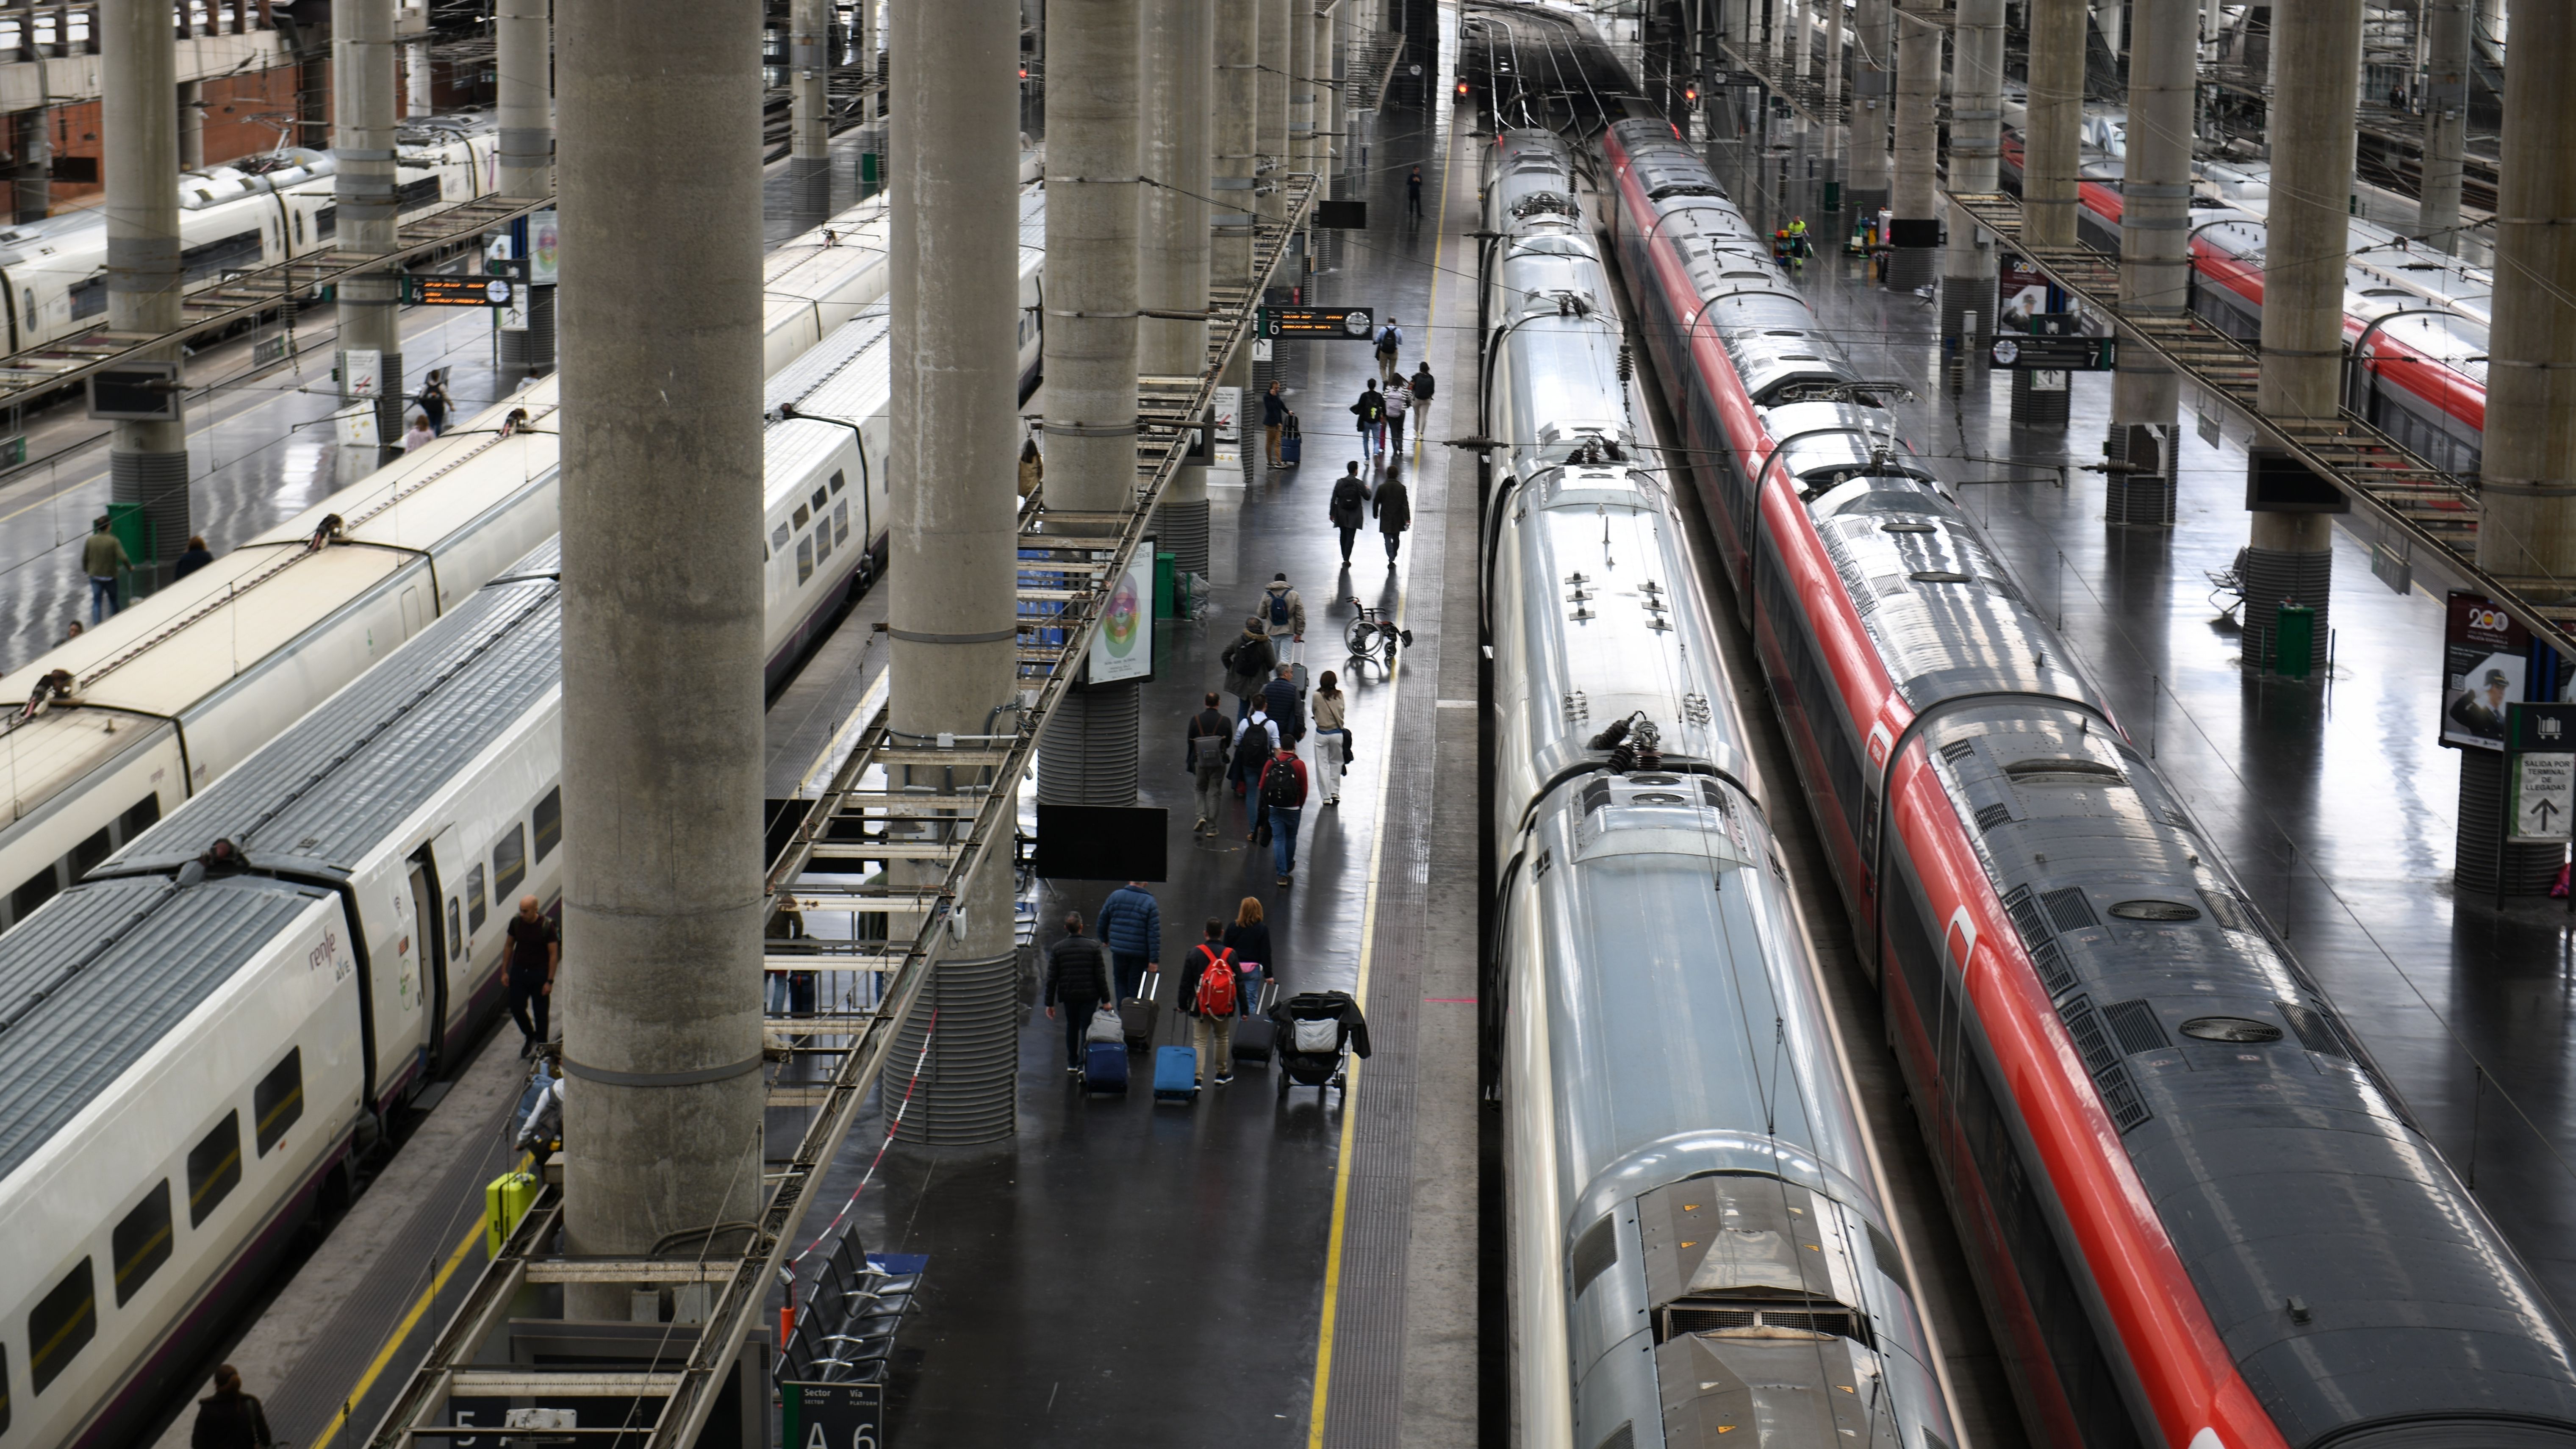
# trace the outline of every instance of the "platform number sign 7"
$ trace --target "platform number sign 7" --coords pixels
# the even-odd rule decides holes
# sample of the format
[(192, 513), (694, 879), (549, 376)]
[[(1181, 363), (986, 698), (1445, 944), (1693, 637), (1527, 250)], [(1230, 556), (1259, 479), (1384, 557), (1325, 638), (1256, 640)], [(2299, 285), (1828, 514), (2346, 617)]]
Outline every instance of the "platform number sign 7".
[(884, 1449), (882, 1384), (849, 1383), (781, 1382), (783, 1449)]

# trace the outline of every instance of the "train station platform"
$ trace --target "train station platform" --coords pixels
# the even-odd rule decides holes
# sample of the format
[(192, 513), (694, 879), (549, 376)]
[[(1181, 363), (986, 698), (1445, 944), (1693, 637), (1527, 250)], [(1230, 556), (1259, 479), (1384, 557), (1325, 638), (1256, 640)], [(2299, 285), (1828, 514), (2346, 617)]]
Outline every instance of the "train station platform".
[(2576, 998), (2576, 920), (2560, 900), (2463, 897), (2452, 887), (2460, 763), (2439, 740), (2445, 589), (2421, 559), (2396, 588), (2373, 573), (2369, 538), (2340, 518), (2334, 535), (2333, 668), (2306, 684), (2243, 671), (2236, 628), (2214, 602), (2207, 572), (2227, 569), (2249, 535), (2243, 504), (2249, 427), (2186, 390), (2181, 409), (2177, 521), (2169, 530), (2106, 524), (2102, 474), (2076, 471), (2103, 458), (2112, 375), (2072, 373), (2072, 421), (2062, 430), (2012, 427), (2007, 376), (1971, 368), (1956, 391), (1942, 375), (1936, 309), (1914, 295), (1865, 281), (1865, 263), (1821, 242), (1852, 222), (1822, 213), (1805, 158), (1823, 154), (1813, 130), (1774, 135), (1768, 148), (1718, 141), (1706, 152), (1749, 215), (1768, 227), (1803, 213), (1821, 244), (1796, 280), (1864, 376), (1904, 381), (1917, 395), (1896, 408), (1919, 452), (1973, 461), (1966, 503), (2031, 596), (2055, 614), (2128, 730), (2188, 801), (2237, 875), (2348, 1018), (2411, 1111), (2560, 1306), (2576, 1302), (2576, 1114), (2570, 1111), (2576, 1059), (2567, 1028)]

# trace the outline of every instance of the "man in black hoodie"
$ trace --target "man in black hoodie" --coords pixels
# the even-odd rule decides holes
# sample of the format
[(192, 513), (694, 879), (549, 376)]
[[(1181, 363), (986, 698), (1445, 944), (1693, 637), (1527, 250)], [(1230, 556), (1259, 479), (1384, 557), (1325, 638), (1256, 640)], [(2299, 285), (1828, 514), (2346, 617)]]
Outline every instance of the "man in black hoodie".
[(1342, 564), (1348, 566), (1355, 537), (1364, 520), (1370, 496), (1368, 486), (1359, 474), (1360, 464), (1355, 460), (1347, 465), (1346, 473), (1334, 483), (1328, 505), (1328, 516), (1339, 534)]
[(1079, 1074), (1083, 1069), (1085, 1039), (1091, 1017), (1112, 995), (1111, 972), (1106, 952), (1097, 940), (1084, 936), (1084, 920), (1078, 912), (1068, 912), (1063, 921), (1066, 934), (1050, 951), (1044, 1002), (1048, 1017), (1054, 1021), (1062, 1008), (1069, 1073)]

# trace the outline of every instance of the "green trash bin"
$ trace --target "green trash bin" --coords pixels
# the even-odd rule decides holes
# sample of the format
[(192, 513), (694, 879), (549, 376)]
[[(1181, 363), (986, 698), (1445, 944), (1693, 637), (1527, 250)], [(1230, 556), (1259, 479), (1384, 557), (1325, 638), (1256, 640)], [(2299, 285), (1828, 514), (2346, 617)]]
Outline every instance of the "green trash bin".
[(2273, 671), (2280, 677), (2303, 680), (2311, 676), (2314, 647), (2315, 613), (2312, 607), (2301, 604), (2285, 602), (2277, 606), (2273, 634)]
[(1177, 555), (1171, 552), (1159, 551), (1155, 554), (1154, 569), (1154, 605), (1156, 618), (1174, 618), (1179, 616), (1179, 603), (1177, 595)]
[(1838, 213), (1840, 209), (1842, 184), (1839, 180), (1830, 180), (1823, 183), (1821, 205), (1822, 211), (1828, 214)]
[(145, 514), (145, 505), (140, 503), (108, 503), (109, 532), (122, 543), (131, 566), (120, 587), (119, 608), (149, 590), (154, 566), (158, 560), (156, 531)]

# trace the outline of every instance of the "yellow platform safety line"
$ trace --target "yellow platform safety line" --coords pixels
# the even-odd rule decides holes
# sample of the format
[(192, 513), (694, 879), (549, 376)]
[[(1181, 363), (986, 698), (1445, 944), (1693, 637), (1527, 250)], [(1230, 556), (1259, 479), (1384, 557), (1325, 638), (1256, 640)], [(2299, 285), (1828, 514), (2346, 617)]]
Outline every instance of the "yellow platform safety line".
[[(394, 1329), (333, 1417), (312, 1442), (310, 1449), (328, 1449), (356, 1406), (361, 1403), (477, 1242), (483, 1238), (486, 1226), (480, 1213), (425, 1289)], [(534, 1160), (532, 1154), (523, 1154), (513, 1171), (525, 1171)]]
[[(1346, 1235), (1347, 1206), (1357, 1118), (1351, 1106), (1362, 1063), (1355, 1057), (1345, 1066), (1344, 1119), (1339, 1141), (1308, 1439), (1309, 1449), (1323, 1449), (1339, 1290)], [(1368, 1008), (1375, 916), (1389, 802), (1387, 790), (1393, 751), (1381, 748), (1377, 795), (1379, 816), (1372, 840), (1354, 995), (1365, 1013)], [(1457, 169), (1457, 130), (1453, 117), (1440, 192), (1440, 230), (1435, 239), (1431, 286), (1424, 322), (1426, 358), (1435, 327), (1450, 187)], [(1394, 713), (1404, 660), (1401, 654), (1389, 674), (1389, 717)], [(1422, 447), (1427, 408), (1416, 420), (1415, 448)], [(1399, 610), (1410, 571), (1410, 554), (1399, 580)]]

